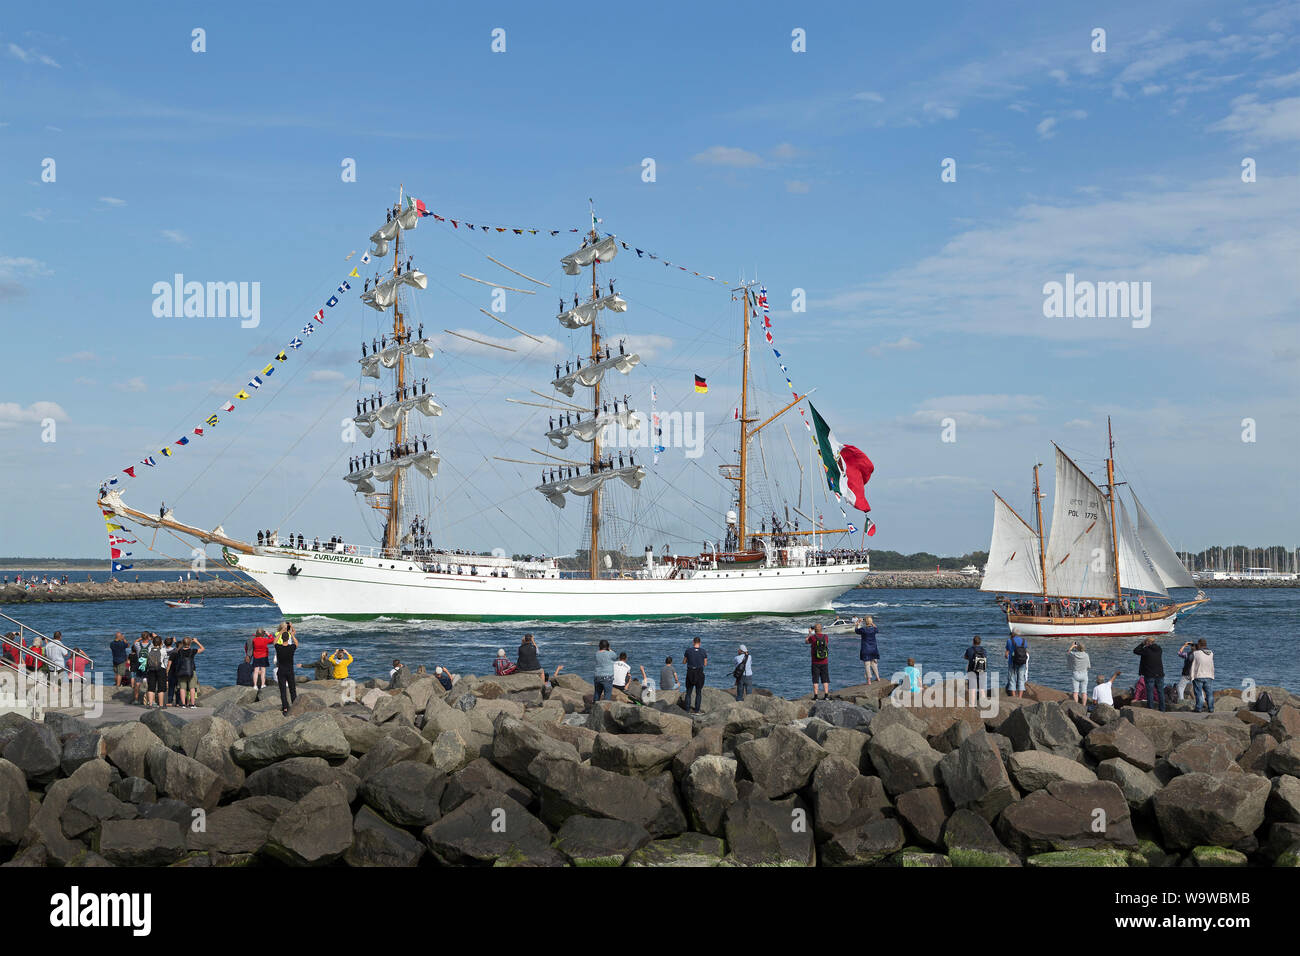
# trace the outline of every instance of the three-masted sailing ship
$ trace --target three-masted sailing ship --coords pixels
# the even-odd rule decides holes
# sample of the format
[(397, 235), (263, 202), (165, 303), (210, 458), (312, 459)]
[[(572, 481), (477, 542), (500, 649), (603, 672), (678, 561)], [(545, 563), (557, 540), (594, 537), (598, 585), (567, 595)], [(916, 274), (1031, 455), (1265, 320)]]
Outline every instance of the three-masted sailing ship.
[(403, 239), (419, 222), (414, 208), (402, 209), (401, 201), (371, 238), (373, 258), (393, 254), (391, 271), (360, 297), (364, 304), (392, 315), (392, 331), (362, 347), (361, 376), (382, 379), (379, 394), (357, 401), (355, 425), (367, 437), (392, 433), (383, 446), (353, 456), (344, 480), (384, 517), (379, 546), (288, 538), (270, 530), (255, 544), (178, 521), (170, 510), (156, 516), (128, 507), (117, 490), (107, 491), (98, 502), (101, 510), (222, 546), (224, 560), (265, 587), (286, 617), (324, 616), (343, 619), (394, 618), (461, 620), (579, 620), (790, 615), (831, 611), (831, 601), (860, 584), (870, 568), (866, 552), (825, 545), (849, 529), (753, 531), (747, 523), (750, 444), (762, 430), (801, 400), (801, 396), (761, 423), (749, 404), (749, 349), (752, 294), (747, 285), (732, 291), (743, 303), (741, 404), (737, 412), (740, 460), (723, 472), (735, 484), (734, 509), (725, 515), (725, 544), (691, 555), (657, 554), (646, 546), (643, 562), (614, 568), (608, 551), (602, 552), (602, 494), (614, 480), (635, 491), (647, 480), (646, 461), (601, 447), (610, 427), (635, 428), (643, 419), (627, 402), (602, 398), (602, 385), (609, 376), (630, 374), (641, 361), (620, 342), (616, 353), (601, 332), (601, 312), (626, 312), (629, 302), (598, 274), (617, 257), (616, 237), (597, 233), (595, 215), (580, 248), (560, 260), (565, 275), (578, 276), (590, 269), (590, 292), (559, 312), (557, 322), (568, 330), (590, 329), (589, 352), (565, 369), (556, 368), (551, 406), (561, 414), (545, 434), (555, 449), (565, 449), (574, 441), (591, 445), (585, 462), (547, 454), (537, 492), (562, 509), (570, 496), (588, 498), (586, 572), (574, 573), (556, 557), (523, 559), (439, 548), (430, 539), (422, 519), (406, 520), (406, 482), (437, 476), (440, 456), (412, 426), (414, 416), (434, 417), (444, 411), (427, 387), (427, 376), (414, 377), (410, 363), (433, 357), (435, 346), (405, 320), (403, 299), (427, 287), (427, 275), (412, 266)]
[(1133, 526), (1115, 480), (1114, 443), (1108, 426), (1107, 491), (1103, 491), (1060, 448), (1056, 446), (1054, 503), (1050, 533), (1044, 534), (1038, 464), (1034, 468), (1035, 526), (1030, 526), (995, 490), (992, 540), (980, 590), (997, 593), (1012, 635), (1024, 636), (1137, 636), (1173, 633), (1177, 617), (1208, 601), (1200, 590), (1192, 600), (1157, 603), (1170, 598), (1169, 588), (1194, 588), (1193, 578), (1130, 487), (1138, 522)]

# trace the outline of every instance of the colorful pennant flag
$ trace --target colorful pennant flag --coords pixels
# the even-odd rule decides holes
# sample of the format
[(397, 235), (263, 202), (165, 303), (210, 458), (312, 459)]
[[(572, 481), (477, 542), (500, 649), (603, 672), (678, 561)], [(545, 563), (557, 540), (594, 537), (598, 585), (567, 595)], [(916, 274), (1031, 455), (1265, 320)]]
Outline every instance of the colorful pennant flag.
[(708, 387), (705, 378), (697, 374), (694, 377), (694, 383), (695, 391), (702, 394), (708, 392)]

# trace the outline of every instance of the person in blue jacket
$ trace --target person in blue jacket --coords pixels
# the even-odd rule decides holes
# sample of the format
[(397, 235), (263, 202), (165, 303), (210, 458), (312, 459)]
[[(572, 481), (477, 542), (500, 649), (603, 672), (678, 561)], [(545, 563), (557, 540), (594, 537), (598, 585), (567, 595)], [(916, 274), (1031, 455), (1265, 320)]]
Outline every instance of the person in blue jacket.
[(860, 659), (864, 664), (864, 681), (881, 680), (878, 666), (879, 656), (877, 641), (878, 630), (874, 623), (872, 615), (858, 620), (858, 627), (854, 630), (860, 637)]

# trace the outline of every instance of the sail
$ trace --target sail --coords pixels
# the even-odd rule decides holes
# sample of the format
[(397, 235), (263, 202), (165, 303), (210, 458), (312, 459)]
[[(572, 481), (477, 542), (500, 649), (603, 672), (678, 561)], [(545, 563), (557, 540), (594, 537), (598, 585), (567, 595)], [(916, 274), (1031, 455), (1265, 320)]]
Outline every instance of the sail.
[(1167, 593), (1155, 569), (1149, 560), (1129, 520), (1127, 510), (1121, 497), (1115, 496), (1118, 505), (1117, 520), (1117, 533), (1119, 548), (1119, 569), (1121, 588), (1167, 596)]
[(612, 293), (587, 303), (581, 304), (558, 315), (558, 320), (564, 328), (573, 329), (588, 326), (594, 321), (599, 310), (603, 308), (607, 308), (615, 312), (626, 312), (628, 303), (618, 293)]
[(608, 425), (620, 425), (629, 431), (637, 430), (643, 424), (639, 412), (623, 409), (616, 413), (599, 415), (599, 417), (562, 426), (547, 432), (546, 437), (559, 448), (563, 449), (568, 447), (570, 436), (585, 442), (591, 442)]
[(1114, 570), (1109, 510), (1103, 492), (1057, 447), (1056, 452), (1056, 479), (1051, 528), (1046, 551), (1047, 589), (1049, 595), (1085, 598), (1115, 597)]
[(400, 470), (412, 467), (429, 478), (436, 477), (439, 468), (440, 460), (437, 451), (429, 451), (401, 457), (353, 472), (344, 476), (344, 480), (354, 485), (356, 492), (372, 493), (376, 490), (371, 478), (381, 481), (388, 481)]
[(995, 492), (993, 531), (988, 558), (980, 590), (1023, 594), (1042, 592), (1039, 546), (1039, 535)]
[(379, 257), (387, 255), (389, 242), (397, 237), (400, 230), (410, 230), (416, 228), (419, 218), (418, 211), (415, 207), (410, 207), (397, 217), (387, 222), (369, 237), (374, 246), (369, 254)]
[(642, 465), (605, 470), (546, 483), (535, 487), (550, 501), (559, 508), (564, 508), (566, 501), (564, 496), (566, 492), (581, 496), (590, 496), (606, 482), (615, 478), (620, 478), (629, 486), (635, 489), (639, 488), (647, 473)]
[(380, 378), (379, 366), (389, 369), (395, 367), (400, 355), (407, 354), (415, 357), (432, 358), (436, 349), (428, 339), (421, 339), (400, 345), (393, 345), (358, 360), (362, 366), (362, 375), (374, 378)]
[(412, 269), (383, 281), (372, 289), (362, 293), (359, 299), (365, 304), (379, 311), (383, 311), (395, 302), (399, 286), (405, 284), (421, 290), (427, 288), (427, 275), (419, 270)]
[(631, 369), (640, 363), (639, 354), (634, 353), (629, 355), (617, 355), (605, 360), (592, 363), (553, 381), (553, 387), (567, 396), (574, 395), (575, 384), (591, 387), (597, 384), (604, 376), (606, 372), (612, 369), (623, 374), (629, 373)]
[(441, 416), (443, 409), (432, 396), (425, 394), (387, 404), (376, 410), (366, 412), (352, 419), (366, 437), (372, 437), (377, 423), (382, 429), (391, 430), (395, 428), (400, 414), (404, 411), (413, 410), (429, 417)]
[(1133, 501), (1136, 511), (1137, 521), (1136, 532), (1138, 540), (1165, 588), (1180, 587), (1194, 587), (1195, 583), (1190, 573), (1134, 494)]
[(590, 265), (597, 261), (602, 262), (609, 262), (616, 256), (618, 249), (615, 238), (611, 236), (600, 240), (593, 244), (585, 245), (578, 250), (562, 258), (561, 262), (564, 272), (568, 275), (578, 275), (581, 269)]

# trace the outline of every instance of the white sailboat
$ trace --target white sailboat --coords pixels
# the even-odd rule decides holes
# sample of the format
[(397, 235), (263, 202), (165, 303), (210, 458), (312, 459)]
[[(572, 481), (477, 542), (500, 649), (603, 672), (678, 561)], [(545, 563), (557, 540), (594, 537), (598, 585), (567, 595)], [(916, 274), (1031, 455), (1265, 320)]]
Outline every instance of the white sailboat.
[(1033, 468), (1036, 527), (1032, 527), (995, 491), (993, 535), (980, 590), (1024, 597), (1016, 599), (998, 597), (1013, 636), (1137, 636), (1173, 633), (1177, 617), (1207, 602), (1202, 591), (1188, 601), (1171, 601), (1168, 589), (1195, 586), (1191, 575), (1130, 488), (1138, 523), (1133, 526), (1115, 480), (1112, 439), (1107, 464), (1107, 492), (1103, 492), (1058, 446), (1056, 450), (1056, 480), (1050, 533), (1044, 538), (1038, 467)]
[[(393, 433), (387, 448), (362, 454), (343, 478), (386, 518), (379, 546), (281, 541), (277, 532), (254, 544), (177, 520), (170, 510), (155, 516), (127, 506), (118, 490), (104, 490), (97, 504), (103, 511), (222, 546), (224, 560), (266, 588), (284, 615), (363, 619), (381, 617), (456, 620), (593, 620), (805, 614), (832, 611), (831, 601), (860, 584), (869, 571), (867, 553), (827, 543), (849, 529), (747, 532), (748, 446), (761, 430), (799, 402), (802, 396), (758, 425), (748, 400), (751, 292), (746, 285), (736, 290), (743, 303), (743, 358), (739, 461), (727, 477), (737, 481), (735, 514), (727, 514), (727, 544), (698, 554), (658, 557), (647, 547), (643, 566), (613, 570), (608, 551), (601, 555), (602, 492), (611, 480), (635, 490), (650, 478), (645, 463), (601, 452), (602, 434), (612, 423), (630, 427), (638, 414), (615, 401), (612, 415), (601, 395), (602, 381), (613, 375), (628, 375), (641, 361), (636, 354), (614, 353), (601, 337), (601, 312), (625, 312), (629, 303), (620, 295), (602, 291), (597, 271), (615, 258), (619, 247), (613, 236), (601, 237), (593, 226), (581, 248), (560, 260), (568, 276), (591, 270), (590, 298), (560, 312), (556, 319), (563, 328), (590, 328), (590, 354), (552, 381), (554, 409), (585, 409), (576, 422), (550, 428), (546, 435), (559, 450), (576, 441), (592, 445), (585, 465), (547, 454), (542, 481), (535, 488), (551, 504), (563, 509), (570, 495), (589, 499), (588, 567), (581, 576), (564, 570), (558, 557), (523, 560), (437, 548), (419, 528), (405, 534), (403, 482), (437, 476), (440, 455), (411, 436), (411, 415), (440, 416), (442, 408), (408, 373), (408, 362), (433, 356), (435, 349), (404, 320), (403, 298), (427, 287), (427, 276), (403, 263), (404, 237), (419, 221), (411, 208), (397, 214), (371, 237), (376, 258), (393, 246), (392, 274), (360, 297), (367, 306), (392, 313), (393, 328), (376, 352), (362, 353), (362, 375), (377, 378), (390, 371), (392, 402), (358, 403), (356, 425), (369, 438), (377, 428)], [(585, 388), (591, 400), (579, 406), (568, 400)]]

